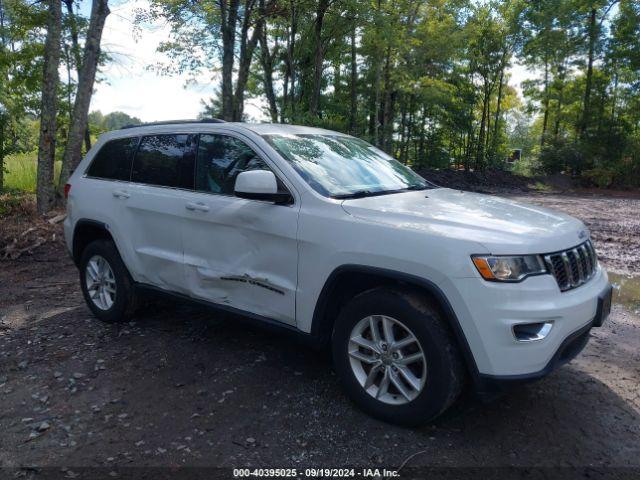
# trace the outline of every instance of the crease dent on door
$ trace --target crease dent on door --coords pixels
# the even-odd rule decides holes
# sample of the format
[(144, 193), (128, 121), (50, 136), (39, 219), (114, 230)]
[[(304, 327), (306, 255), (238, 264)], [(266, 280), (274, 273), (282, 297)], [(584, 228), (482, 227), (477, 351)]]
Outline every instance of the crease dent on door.
[(220, 277), (220, 280), (227, 281), (231, 281), (245, 283), (263, 288), (279, 294), (284, 296), (285, 292), (283, 290), (272, 284), (269, 280), (265, 278), (253, 277), (250, 274), (246, 273), (244, 275), (240, 275), (228, 276)]
[[(251, 285), (262, 288), (284, 296), (286, 291), (293, 291), (293, 286), (283, 278), (267, 278), (256, 273), (247, 268), (246, 271), (238, 271), (238, 268), (233, 268), (223, 271), (218, 271), (208, 267), (193, 265), (198, 276), (199, 281), (203, 287), (210, 291), (215, 287), (215, 282), (234, 282)], [(220, 285), (220, 289), (228, 289), (230, 285)]]
[[(198, 286), (191, 292), (199, 297), (218, 303), (227, 305), (282, 321), (291, 321), (290, 317), (284, 313), (282, 302), (290, 302), (294, 298), (296, 286), (289, 277), (275, 274), (279, 269), (273, 266), (292, 261), (287, 251), (286, 242), (282, 242), (280, 247), (271, 246), (267, 256), (261, 247), (241, 231), (233, 230), (224, 227), (219, 229), (228, 234), (224, 240), (225, 246), (218, 244), (218, 250), (228, 253), (223, 258), (229, 259), (227, 263), (217, 262), (212, 258), (199, 258), (192, 255), (185, 255), (186, 272)], [(190, 238), (186, 243), (192, 245), (199, 240)], [(242, 252), (234, 256), (233, 252)]]
[(179, 281), (176, 278), (176, 273), (174, 265), (182, 263), (183, 259), (182, 255), (175, 254), (162, 248), (146, 247), (141, 248), (136, 248), (135, 250), (139, 257), (142, 259), (153, 274), (153, 281), (155, 285), (161, 288), (174, 288)]

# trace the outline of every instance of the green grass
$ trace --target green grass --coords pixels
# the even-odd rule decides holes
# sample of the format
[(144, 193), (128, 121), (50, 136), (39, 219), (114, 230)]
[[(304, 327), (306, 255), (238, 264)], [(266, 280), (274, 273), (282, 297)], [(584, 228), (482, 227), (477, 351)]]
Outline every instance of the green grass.
[[(24, 153), (8, 155), (4, 160), (5, 173), (4, 178), (4, 188), (7, 190), (15, 190), (30, 193), (35, 193), (36, 188), (37, 168), (37, 152)], [(61, 166), (61, 161), (56, 161), (54, 171), (54, 177), (57, 179), (59, 175)]]

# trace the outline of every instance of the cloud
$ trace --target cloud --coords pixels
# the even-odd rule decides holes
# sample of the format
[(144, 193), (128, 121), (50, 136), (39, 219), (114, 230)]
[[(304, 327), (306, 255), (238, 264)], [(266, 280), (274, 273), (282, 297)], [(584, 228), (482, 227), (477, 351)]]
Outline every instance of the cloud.
[(213, 77), (203, 76), (185, 87), (188, 79), (187, 74), (171, 76), (163, 76), (153, 71), (148, 70), (148, 66), (167, 59), (156, 51), (159, 44), (169, 38), (170, 29), (167, 24), (159, 23), (147, 25), (137, 34), (134, 29), (135, 12), (139, 9), (148, 9), (149, 3), (145, 0), (116, 2), (111, 8), (112, 12), (107, 19), (103, 36), (103, 50), (111, 56), (112, 61), (101, 69), (99, 77), (102, 81), (96, 85), (96, 90), (91, 102), (91, 110), (100, 110), (104, 113), (119, 110), (147, 121), (187, 118), (195, 118), (202, 109), (201, 100), (210, 98), (214, 93), (214, 85)]

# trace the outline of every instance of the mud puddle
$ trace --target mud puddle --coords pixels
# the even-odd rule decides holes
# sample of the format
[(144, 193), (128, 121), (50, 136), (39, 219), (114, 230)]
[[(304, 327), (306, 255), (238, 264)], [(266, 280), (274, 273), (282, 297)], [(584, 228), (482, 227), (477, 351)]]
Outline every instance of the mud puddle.
[(613, 296), (613, 301), (618, 304), (622, 304), (635, 313), (640, 315), (640, 276), (632, 276), (613, 273), (608, 273), (609, 279), (614, 289)]

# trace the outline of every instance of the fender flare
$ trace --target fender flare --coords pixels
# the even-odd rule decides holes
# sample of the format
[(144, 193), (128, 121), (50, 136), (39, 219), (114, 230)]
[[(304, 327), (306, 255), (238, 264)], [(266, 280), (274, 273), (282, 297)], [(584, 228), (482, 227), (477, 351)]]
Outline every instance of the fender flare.
[(75, 222), (73, 227), (72, 246), (72, 256), (74, 263), (78, 264), (80, 259), (77, 250), (78, 235), (77, 234), (78, 230), (83, 227), (90, 227), (101, 230), (105, 231), (113, 240), (113, 236), (106, 223), (90, 219), (82, 218)]
[(342, 275), (352, 273), (367, 274), (416, 287), (428, 291), (438, 303), (463, 355), (463, 359), (476, 386), (480, 377), (476, 362), (458, 318), (449, 301), (444, 293), (437, 284), (425, 278), (402, 272), (364, 265), (352, 264), (345, 264), (334, 269), (328, 277), (322, 289), (315, 306), (312, 320), (311, 333), (316, 338), (326, 338), (331, 335), (332, 319), (328, 318), (326, 314), (330, 298), (339, 279)]

